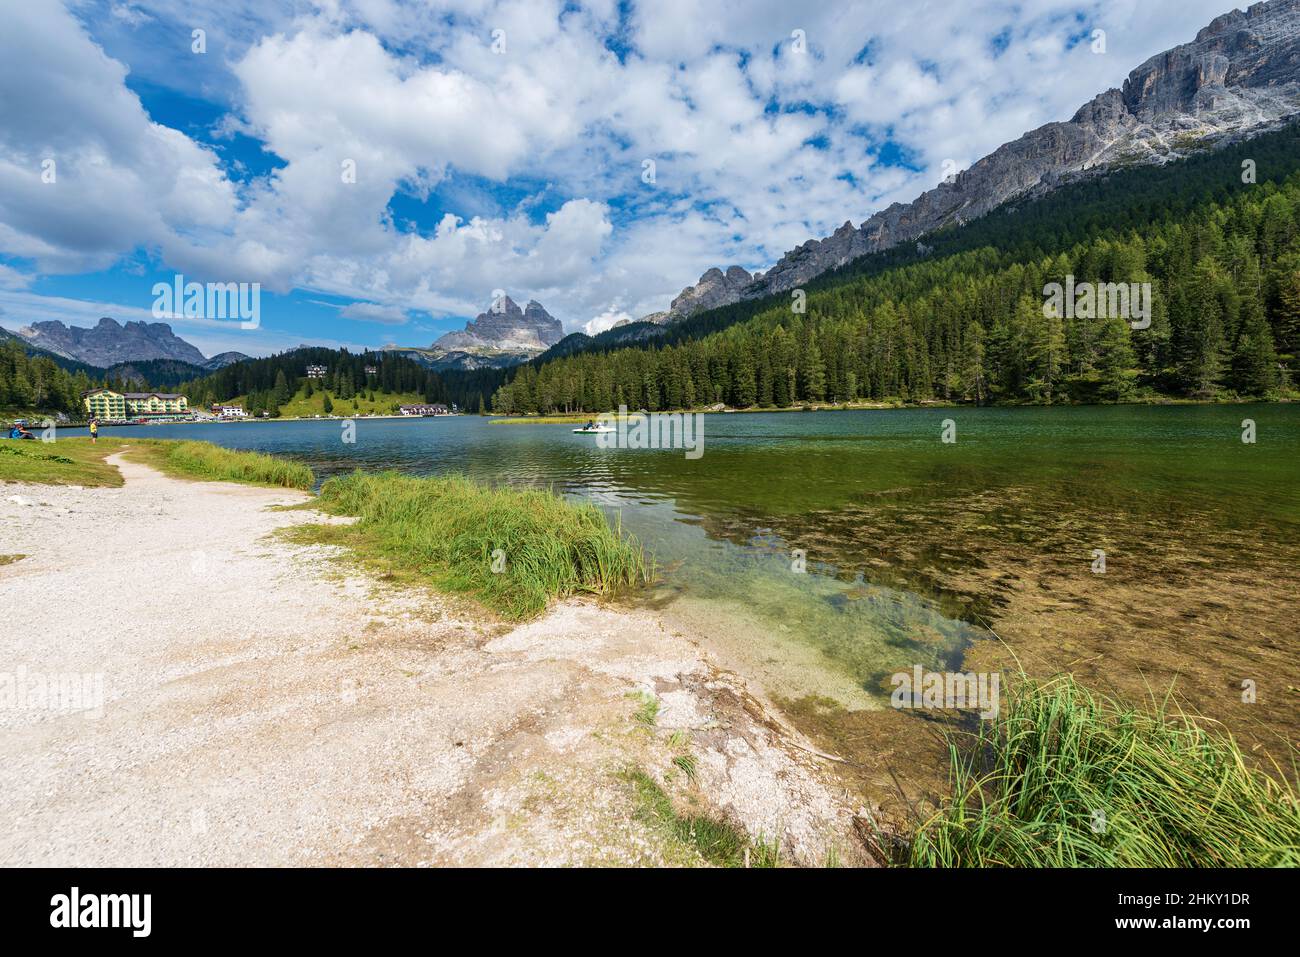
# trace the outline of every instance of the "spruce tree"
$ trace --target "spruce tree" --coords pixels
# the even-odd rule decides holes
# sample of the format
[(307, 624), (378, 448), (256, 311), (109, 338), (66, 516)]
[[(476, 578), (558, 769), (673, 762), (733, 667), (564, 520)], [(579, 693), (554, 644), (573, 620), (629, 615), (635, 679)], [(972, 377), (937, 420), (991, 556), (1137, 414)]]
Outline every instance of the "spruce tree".
[(1277, 305), (1274, 316), (1275, 344), (1277, 351), (1290, 360), (1293, 367), (1300, 356), (1300, 261), (1296, 261), (1293, 268), (1287, 268), (1282, 271), (1278, 280)]
[(978, 321), (972, 320), (967, 323), (962, 343), (962, 364), (960, 374), (960, 385), (962, 397), (969, 401), (981, 404), (986, 400), (987, 390), (985, 363), (984, 330)]
[(1129, 323), (1122, 318), (1112, 317), (1102, 324), (1098, 345), (1098, 358), (1097, 365), (1101, 381), (1099, 392), (1102, 398), (1111, 401), (1123, 401), (1131, 396), (1136, 373), (1137, 357), (1132, 346)]
[(1247, 319), (1238, 338), (1232, 360), (1232, 385), (1241, 395), (1264, 396), (1272, 392), (1278, 385), (1278, 362), (1270, 329), (1262, 315), (1253, 315)]
[(1029, 325), (1028, 354), (1030, 383), (1027, 387), (1031, 395), (1042, 398), (1047, 404), (1051, 404), (1060, 384), (1063, 368), (1066, 362), (1066, 343), (1063, 321), (1059, 314), (1045, 309), (1033, 300), (1027, 313)]
[(825, 396), (826, 381), (825, 372), (825, 365), (822, 359), (820, 350), (814, 336), (810, 335), (803, 356), (801, 380), (802, 398), (811, 401), (821, 401)]
[(284, 369), (277, 370), (273, 391), (274, 395), (274, 402), (276, 406), (285, 405), (292, 397)]
[(1207, 258), (1196, 264), (1185, 304), (1185, 310), (1179, 321), (1175, 321), (1175, 344), (1178, 380), (1187, 394), (1197, 398), (1211, 398), (1221, 383), (1224, 365), (1223, 305), (1219, 295), (1220, 278), (1214, 262)]

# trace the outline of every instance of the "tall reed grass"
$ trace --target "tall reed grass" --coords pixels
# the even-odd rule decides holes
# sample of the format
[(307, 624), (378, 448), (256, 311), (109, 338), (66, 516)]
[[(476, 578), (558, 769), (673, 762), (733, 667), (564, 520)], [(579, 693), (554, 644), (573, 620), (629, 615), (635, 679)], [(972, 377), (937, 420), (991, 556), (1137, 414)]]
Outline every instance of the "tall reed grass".
[(300, 489), (311, 489), (315, 481), (313, 471), (305, 464), (254, 452), (230, 450), (203, 441), (162, 442), (160, 457), (147, 457), (165, 469), (207, 479), (253, 483)]
[(1010, 690), (999, 717), (985, 724), (971, 748), (951, 747), (953, 793), (936, 814), (920, 824), (911, 840), (909, 864), (930, 867), (1187, 867), (1300, 866), (1300, 803), (1290, 781), (1294, 768), (1271, 775), (1248, 766), (1236, 741), (1222, 729), (1190, 716), (1166, 702), (1154, 702), (1151, 710), (1133, 710), (1112, 699), (1086, 691), (1067, 675), (1044, 681), (1023, 679)]
[(358, 530), (365, 538), (355, 547), (373, 552), (399, 567), (416, 571), (440, 589), (469, 594), (506, 617), (519, 620), (541, 613), (551, 600), (578, 594), (607, 596), (622, 588), (649, 582), (652, 570), (637, 541), (611, 526), (596, 505), (571, 503), (549, 492), (489, 487), (461, 477), (416, 478), (393, 472), (370, 474), (358, 472), (328, 480), (321, 488), (320, 504), (331, 512), (359, 516)]

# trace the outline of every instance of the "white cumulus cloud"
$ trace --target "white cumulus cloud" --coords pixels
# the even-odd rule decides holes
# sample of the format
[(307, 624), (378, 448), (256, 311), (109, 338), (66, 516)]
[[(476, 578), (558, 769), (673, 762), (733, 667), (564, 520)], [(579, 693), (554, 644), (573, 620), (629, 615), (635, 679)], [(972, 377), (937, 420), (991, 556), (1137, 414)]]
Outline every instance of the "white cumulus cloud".
[[(936, 184), (947, 160), (965, 166), (1036, 125), (1067, 117), (1147, 57), (1188, 39), (1222, 9), (1222, 0), (987, 0), (965, 4), (909, 4), (872, 0), (797, 6), (775, 0), (674, 0), (626, 5), (610, 0), (448, 0), (435, 4), (372, 0), (231, 0), (81, 0), (70, 7), (51, 2), (6, 4), (0, 50), (0, 256), (0, 286), (27, 286), (34, 276), (103, 270), (140, 255), (201, 280), (261, 282), (270, 291), (310, 290), (356, 300), (341, 316), (395, 325), (413, 309), (438, 317), (476, 314), (498, 288), (541, 301), (570, 328), (597, 329), (659, 309), (711, 264), (764, 269), (790, 248)], [(201, 129), (168, 127), (149, 116), (127, 83), (129, 74), (213, 102), (225, 115)], [(229, 144), (236, 134), (253, 138), (276, 162), (275, 171), (248, 181), (203, 139)], [(439, 215), (417, 226), (392, 214), (395, 196), (429, 204)], [(160, 36), (187, 38), (195, 25), (207, 30), (209, 53), (199, 57)], [(1105, 28), (1108, 52), (1098, 56), (1079, 37)], [(881, 150), (907, 158), (906, 165), (880, 161)]]

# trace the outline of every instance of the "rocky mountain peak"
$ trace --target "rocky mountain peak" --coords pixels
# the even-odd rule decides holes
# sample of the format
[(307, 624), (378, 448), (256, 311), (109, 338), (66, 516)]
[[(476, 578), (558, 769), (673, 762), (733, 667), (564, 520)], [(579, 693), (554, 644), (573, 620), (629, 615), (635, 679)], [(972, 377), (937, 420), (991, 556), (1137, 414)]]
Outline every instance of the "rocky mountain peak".
[(736, 302), (742, 298), (741, 293), (753, 280), (753, 275), (742, 267), (733, 265), (724, 272), (716, 267), (708, 269), (700, 278), (696, 285), (685, 288), (672, 302), (668, 311), (672, 318), (684, 318), (692, 314)]
[(476, 354), (499, 352), (527, 354), (536, 354), (560, 341), (563, 336), (562, 323), (548, 313), (542, 304), (532, 299), (523, 310), (510, 296), (502, 296), (467, 324), (464, 330), (445, 334), (432, 345), (435, 350)]
[(1130, 74), (1123, 86), (1123, 97), (1127, 110), (1143, 122), (1159, 122), (1161, 117), (1171, 114), (1224, 114), (1258, 103), (1270, 91), (1296, 83), (1300, 66), (1300, 3), (1295, 0), (1274, 0), (1222, 15), (1198, 33), (1195, 39), (1149, 59)]
[[(542, 339), (554, 334), (556, 343), (563, 337), (562, 323), (549, 314), (542, 304), (535, 300), (530, 300), (525, 307), (523, 314), (525, 321), (535, 325), (541, 332)], [(551, 342), (547, 345), (555, 343)]]

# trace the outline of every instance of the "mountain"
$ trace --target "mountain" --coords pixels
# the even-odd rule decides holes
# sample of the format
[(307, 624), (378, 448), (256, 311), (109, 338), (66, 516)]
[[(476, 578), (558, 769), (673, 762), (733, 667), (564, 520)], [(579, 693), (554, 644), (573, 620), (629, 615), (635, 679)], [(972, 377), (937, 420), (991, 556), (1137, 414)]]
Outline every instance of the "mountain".
[[(647, 317), (636, 321), (622, 320), (610, 329), (593, 336), (578, 332), (571, 333), (559, 342), (535, 358), (540, 363), (586, 351), (599, 349), (605, 350), (639, 344), (662, 337), (664, 333), (663, 322), (653, 317)], [(666, 312), (654, 316), (668, 316)]]
[(1275, 129), (1300, 112), (1300, 0), (1270, 0), (1218, 17), (1188, 42), (1151, 58), (1130, 73), (1122, 88), (1107, 90), (1079, 109), (1069, 121), (1049, 123), (1003, 146), (910, 203), (892, 205), (856, 227), (847, 221), (829, 237), (809, 240), (783, 256), (769, 272), (740, 283), (744, 269), (710, 270), (674, 300), (669, 312), (675, 320), (699, 311), (788, 291), (864, 255), (916, 240), (934, 231), (973, 220), (1017, 197), (1044, 194), (1072, 181), (1124, 166), (1165, 163)]
[(497, 301), (486, 311), (467, 324), (464, 331), (448, 333), (434, 343), (433, 348), (445, 351), (478, 352), (539, 352), (556, 343), (563, 337), (562, 324), (548, 313), (540, 303), (532, 299), (523, 310), (507, 296)]
[(105, 368), (124, 362), (153, 359), (175, 359), (201, 367), (208, 361), (197, 348), (175, 335), (168, 324), (129, 321), (123, 326), (112, 318), (104, 317), (93, 327), (65, 326), (61, 321), (42, 321), (21, 329), (19, 333), (29, 345), (88, 365)]
[[(724, 272), (716, 267), (708, 270), (702, 275), (696, 285), (688, 287), (673, 300), (668, 311), (670, 319), (688, 317), (692, 314), (732, 303), (741, 298), (746, 287), (756, 278), (740, 266), (731, 266)], [(645, 321), (656, 321), (648, 316)]]
[(201, 364), (203, 369), (210, 371), (214, 371), (238, 362), (250, 360), (251, 356), (235, 351), (228, 351), (212, 356)]
[(70, 358), (60, 353), (36, 346), (23, 336), (0, 327), (0, 343), (8, 341), (15, 341), (21, 344), (28, 355), (34, 357), (42, 357), (50, 359), (62, 368), (72, 372), (84, 372), (93, 378), (102, 374), (103, 370), (98, 367)]
[(428, 348), (385, 346), (386, 350), (406, 356), (436, 370), (457, 369), (506, 368), (535, 357), (564, 338), (562, 323), (548, 313), (540, 303), (531, 299), (523, 310), (507, 296), (494, 302), (492, 306), (467, 324), (464, 330), (444, 334)]
[(142, 390), (172, 390), (182, 384), (207, 375), (211, 371), (208, 367), (173, 359), (148, 359), (115, 364), (102, 372), (105, 380), (116, 380), (130, 383)]
[(410, 359), (435, 372), (442, 372), (450, 370), (468, 371), (508, 369), (526, 361), (538, 354), (534, 352), (513, 352), (491, 353), (416, 347), (406, 347), (390, 344), (382, 347), (385, 353)]
[[(705, 311), (734, 303), (745, 297), (745, 291), (760, 275), (752, 274), (742, 267), (733, 265), (724, 271), (716, 267), (708, 269), (699, 279), (695, 285), (686, 287), (670, 304), (669, 309), (653, 313), (639, 318), (634, 322), (663, 326)], [(614, 329), (631, 324), (633, 320), (624, 319), (615, 324)]]

